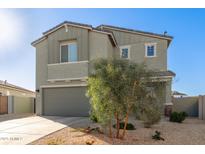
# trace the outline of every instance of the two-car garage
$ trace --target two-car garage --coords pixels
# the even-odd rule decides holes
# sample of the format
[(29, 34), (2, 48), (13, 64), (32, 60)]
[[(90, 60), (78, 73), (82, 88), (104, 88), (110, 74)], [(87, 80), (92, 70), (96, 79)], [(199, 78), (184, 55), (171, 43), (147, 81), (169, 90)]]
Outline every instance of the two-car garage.
[(70, 116), (74, 117), (87, 116), (89, 115), (90, 106), (89, 104), (89, 100), (86, 96), (86, 86), (78, 86), (74, 87), (55, 87), (43, 88), (42, 91), (42, 109), (43, 115), (65, 116)]

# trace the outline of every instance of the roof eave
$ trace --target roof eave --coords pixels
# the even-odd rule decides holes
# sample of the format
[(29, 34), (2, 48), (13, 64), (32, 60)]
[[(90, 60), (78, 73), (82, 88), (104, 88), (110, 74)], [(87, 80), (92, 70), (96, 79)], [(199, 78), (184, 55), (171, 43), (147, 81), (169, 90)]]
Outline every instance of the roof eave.
[(0, 83), (1, 86), (12, 88), (16, 90), (23, 91), (35, 94), (35, 92), (21, 87), (13, 85), (2, 84)]
[(43, 36), (38, 39), (32, 42), (31, 45), (34, 46), (47, 38), (46, 36)]
[(36, 40), (31, 43), (32, 46), (34, 46), (42, 41), (47, 38), (48, 35), (52, 33), (65, 26), (70, 26), (82, 28), (86, 29), (90, 29), (91, 31), (92, 27), (91, 25), (87, 25), (83, 24), (85, 25), (81, 24), (80, 26), (80, 23), (77, 23), (65, 21), (48, 30), (42, 33), (43, 35), (43, 36)]
[(104, 26), (105, 28), (114, 30), (127, 32), (132, 33), (138, 34), (141, 35), (153, 37), (158, 38), (169, 40), (171, 42), (173, 38), (172, 36), (164, 35), (164, 36), (160, 34), (156, 34), (152, 33), (154, 34), (147, 32), (142, 32), (133, 30), (129, 29), (131, 30), (124, 28), (116, 27), (105, 25), (101, 25), (96, 27), (97, 28), (101, 28), (102, 30)]
[(113, 41), (114, 46), (118, 47), (117, 42), (113, 34), (113, 33), (99, 30), (93, 28), (92, 31), (102, 33), (110, 36)]
[(82, 26), (74, 24), (63, 22), (65, 23), (60, 24), (56, 26), (54, 27), (56, 28), (51, 28), (51, 29), (47, 31), (42, 33), (44, 36), (49, 35), (51, 33), (52, 33), (57, 30), (67, 25), (67, 26), (80, 27), (78, 28), (90, 29), (91, 31), (92, 27), (86, 26)]
[[(56, 31), (66, 25), (70, 25), (71, 27), (71, 24), (65, 23), (61, 24), (60, 24), (54, 28), (54, 29), (43, 33), (44, 36), (43, 36), (36, 40), (31, 43), (32, 46), (34, 46), (47, 38), (47, 36), (54, 32), (55, 31)], [(113, 42), (116, 47), (118, 46), (114, 36), (113, 33), (109, 32), (102, 31), (95, 29), (91, 27), (88, 28), (88, 26), (86, 29), (97, 32), (102, 33), (108, 35), (112, 38)], [(72, 24), (72, 26), (83, 28), (86, 28), (84, 27)]]

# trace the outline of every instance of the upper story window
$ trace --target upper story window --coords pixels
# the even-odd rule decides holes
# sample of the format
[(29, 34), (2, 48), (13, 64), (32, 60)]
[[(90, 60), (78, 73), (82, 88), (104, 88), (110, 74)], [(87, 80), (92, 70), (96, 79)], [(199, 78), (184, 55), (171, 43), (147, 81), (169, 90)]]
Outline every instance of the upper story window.
[(149, 43), (145, 44), (145, 56), (148, 57), (156, 57), (156, 43)]
[(123, 59), (129, 59), (130, 57), (130, 46), (123, 46), (121, 47), (120, 48), (120, 57)]
[(77, 51), (77, 43), (72, 41), (73, 42), (64, 42), (60, 44), (60, 61), (61, 63), (66, 62), (71, 62), (76, 61), (78, 60), (77, 56), (78, 58)]

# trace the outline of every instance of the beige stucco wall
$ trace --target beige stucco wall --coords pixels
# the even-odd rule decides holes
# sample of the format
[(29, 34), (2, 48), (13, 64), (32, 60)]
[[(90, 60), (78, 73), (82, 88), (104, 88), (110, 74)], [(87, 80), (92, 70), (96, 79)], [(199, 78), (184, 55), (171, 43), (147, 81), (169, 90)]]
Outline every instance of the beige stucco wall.
[(47, 71), (48, 57), (48, 42), (49, 41), (45, 40), (41, 42), (36, 46), (36, 89), (39, 89), (41, 84), (42, 85), (43, 85), (47, 83), (47, 75), (48, 69)]
[(172, 99), (172, 80), (171, 79), (167, 81), (166, 84), (165, 92), (166, 100), (165, 105), (172, 105), (173, 104)]
[(65, 63), (54, 65), (48, 65), (48, 80), (53, 79), (57, 79), (74, 78), (80, 78), (87, 77), (88, 75), (88, 61), (83, 61), (85, 62), (75, 63), (76, 62), (72, 63)]
[(42, 113), (41, 96), (41, 92), (40, 86), (43, 85), (47, 84), (47, 72), (48, 56), (48, 42), (49, 41), (45, 40), (36, 45), (36, 90), (40, 90), (39, 92), (36, 92), (36, 112), (37, 114), (41, 114)]
[[(112, 57), (113, 53), (113, 47), (109, 39), (108, 35), (100, 33), (89, 31), (89, 32), (89, 36), (87, 33), (88, 31), (80, 28), (69, 27), (68, 32), (66, 32), (64, 27), (49, 35), (48, 39), (46, 39), (35, 46), (36, 48), (36, 89), (40, 89), (40, 86), (45, 85), (50, 85), (50, 84), (54, 85), (60, 83), (51, 83), (46, 80), (50, 79), (54, 79), (75, 78), (79, 78), (88, 75), (88, 66), (89, 66), (87, 62), (79, 63), (67, 63), (58, 65), (59, 61), (60, 47), (55, 48), (60, 45), (59, 41), (62, 40), (77, 39), (78, 43), (77, 44), (79, 56), (80, 57), (79, 61), (89, 61), (98, 58), (103, 58)], [(51, 65), (55, 63), (57, 65)], [(89, 48), (89, 53), (87, 52)], [(69, 82), (65, 84), (70, 84)]]
[(198, 103), (199, 116), (198, 114), (199, 119), (204, 120), (205, 120), (205, 95), (199, 95), (199, 99), (198, 101), (199, 105)]
[[(88, 30), (83, 29), (79, 28), (69, 27), (67, 33), (63, 27), (51, 34), (50, 34), (48, 38), (41, 42), (36, 45), (36, 89), (39, 89), (41, 85), (47, 85), (52, 84), (46, 80), (50, 79), (54, 79), (75, 78), (79, 78), (88, 75), (88, 63), (82, 62), (84, 63), (67, 63), (58, 65), (59, 61), (60, 49), (59, 44), (60, 46), (60, 41), (64, 40), (68, 40), (77, 39), (77, 45), (79, 57), (79, 61), (87, 61), (98, 58), (103, 58), (112, 57), (113, 53), (113, 47), (108, 37), (108, 35), (100, 33), (90, 31), (88, 36)], [(89, 53), (87, 52), (89, 47)], [(51, 65), (55, 63), (57, 65)]]
[(111, 42), (111, 40), (109, 39), (112, 39), (107, 36), (107, 48), (108, 54), (108, 58), (114, 58), (116, 53), (115, 54), (115, 49), (118, 49), (118, 47), (114, 46), (113, 45)]
[(88, 60), (88, 30), (86, 29), (74, 27), (68, 26), (68, 32), (66, 32), (65, 27), (63, 27), (54, 32), (49, 35), (48, 36), (48, 57), (48, 63), (50, 64), (55, 63), (59, 63), (60, 61), (60, 42), (65, 41), (70, 41), (74, 40), (77, 42), (78, 58), (79, 61), (83, 61)]
[(173, 104), (172, 111), (181, 112), (185, 112), (190, 116), (198, 117), (199, 110), (198, 105), (199, 105), (198, 102), (198, 96), (196, 97), (187, 97), (177, 98), (173, 98)]
[(31, 97), (14, 96), (8, 96), (8, 114), (12, 114), (13, 113), (17, 114), (22, 113), (34, 113), (35, 98)]
[[(92, 61), (96, 59), (101, 58), (109, 59), (114, 58), (115, 53), (116, 51), (116, 47), (114, 47), (110, 40), (109, 36), (106, 34), (99, 33), (97, 32), (91, 32), (93, 31), (89, 32), (89, 73), (92, 73), (93, 69), (93, 65)], [(118, 50), (117, 52), (119, 53)]]
[[(151, 37), (149, 37), (141, 35), (131, 33), (112, 30), (117, 42), (119, 46), (130, 46), (130, 58), (135, 62), (140, 63), (145, 62), (143, 63), (147, 64), (148, 68), (162, 71), (166, 71), (167, 69), (167, 49), (168, 43), (167, 45), (167, 40)], [(156, 57), (149, 58), (145, 57), (145, 43), (157, 43), (156, 48), (157, 52), (156, 53)]]
[(34, 98), (22, 97), (15, 97), (17, 96), (13, 97), (13, 113), (34, 113)]
[(107, 35), (105, 34), (103, 34), (95, 32), (89, 32), (89, 60), (92, 60), (98, 58), (106, 58), (111, 57), (112, 53), (111, 53), (112, 51), (110, 45), (111, 44), (108, 44), (109, 39)]

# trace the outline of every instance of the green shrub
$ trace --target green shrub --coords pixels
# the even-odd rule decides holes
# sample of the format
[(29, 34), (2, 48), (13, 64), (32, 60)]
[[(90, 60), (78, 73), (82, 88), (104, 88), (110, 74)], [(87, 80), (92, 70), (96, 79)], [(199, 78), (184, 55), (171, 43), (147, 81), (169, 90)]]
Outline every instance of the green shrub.
[(163, 140), (164, 142), (164, 138), (161, 137), (161, 132), (157, 131), (155, 131), (155, 133), (152, 137), (152, 139), (159, 140)]
[(186, 117), (189, 115), (185, 112), (182, 112), (182, 114), (185, 118)]
[(140, 119), (143, 120), (144, 124), (145, 129), (146, 128), (149, 128), (153, 125), (159, 122), (161, 118), (161, 113), (159, 109), (152, 106), (147, 107), (149, 106), (147, 106), (144, 111), (143, 114), (142, 114)]
[(91, 121), (95, 122), (96, 124), (98, 121), (97, 117), (93, 111), (91, 111), (89, 116)]
[(175, 122), (182, 123), (188, 115), (186, 112), (172, 112), (170, 116), (170, 120), (171, 122)]
[[(135, 130), (136, 129), (134, 125), (130, 123), (128, 123), (126, 127), (126, 130)], [(120, 122), (120, 129), (124, 129), (124, 122)], [(116, 124), (114, 124), (113, 127), (116, 128)]]

